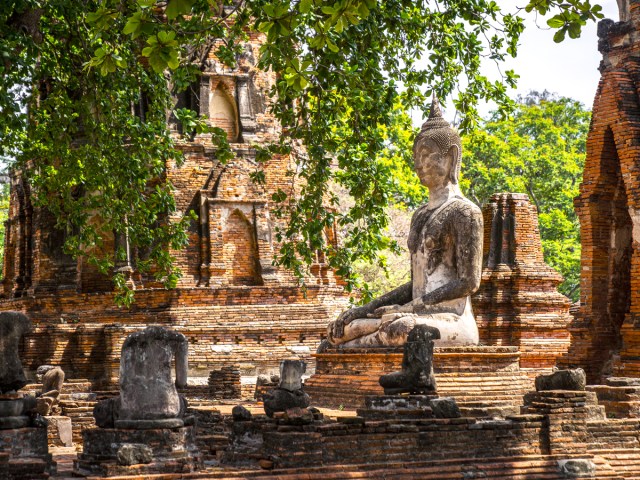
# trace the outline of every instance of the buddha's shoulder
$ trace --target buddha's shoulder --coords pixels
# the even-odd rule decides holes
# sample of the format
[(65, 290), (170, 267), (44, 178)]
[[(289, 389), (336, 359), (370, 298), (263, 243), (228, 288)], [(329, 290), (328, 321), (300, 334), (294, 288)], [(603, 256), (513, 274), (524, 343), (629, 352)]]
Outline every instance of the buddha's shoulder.
[(482, 213), (480, 208), (475, 204), (465, 197), (456, 197), (451, 200), (446, 211), (447, 217), (454, 217), (458, 215), (469, 218), (482, 218)]

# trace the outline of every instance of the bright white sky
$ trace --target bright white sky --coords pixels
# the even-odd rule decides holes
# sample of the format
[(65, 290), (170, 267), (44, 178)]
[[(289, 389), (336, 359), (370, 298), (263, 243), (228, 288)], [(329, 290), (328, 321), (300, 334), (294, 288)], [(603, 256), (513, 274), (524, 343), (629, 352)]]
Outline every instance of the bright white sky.
[[(546, 18), (539, 18), (537, 23), (540, 28), (536, 27), (535, 15), (520, 13), (525, 17), (526, 27), (520, 39), (520, 45), (517, 58), (509, 60), (503, 68), (515, 70), (520, 77), (517, 90), (510, 90), (510, 95), (513, 99), (519, 94), (525, 95), (532, 90), (542, 91), (546, 90), (581, 101), (587, 108), (591, 109), (600, 76), (598, 66), (602, 57), (597, 48), (596, 24), (592, 22), (585, 26), (580, 38), (573, 40), (567, 36), (564, 42), (557, 44), (553, 42), (553, 31), (547, 28)], [(616, 0), (594, 0), (602, 6), (605, 17), (618, 22), (618, 11)], [(526, 0), (497, 0), (503, 9), (508, 11), (510, 5), (526, 4)], [(451, 121), (455, 114), (450, 103), (445, 110), (445, 117)], [(495, 106), (485, 105), (480, 107), (481, 115), (485, 116)], [(497, 77), (494, 67), (485, 73), (493, 78)]]

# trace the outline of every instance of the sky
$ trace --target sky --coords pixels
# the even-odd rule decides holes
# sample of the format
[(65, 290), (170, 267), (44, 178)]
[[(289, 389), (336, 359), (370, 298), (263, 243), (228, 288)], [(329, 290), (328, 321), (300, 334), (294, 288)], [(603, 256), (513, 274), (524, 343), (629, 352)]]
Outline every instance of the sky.
[[(509, 59), (502, 68), (515, 70), (520, 76), (517, 90), (509, 89), (509, 94), (513, 99), (519, 94), (525, 95), (532, 90), (542, 91), (546, 90), (581, 101), (587, 108), (591, 109), (600, 76), (598, 66), (602, 58), (597, 46), (596, 23), (592, 22), (583, 27), (582, 36), (576, 40), (568, 37), (560, 44), (553, 43), (553, 31), (547, 27), (545, 18), (536, 19), (534, 15), (521, 13), (525, 20), (526, 29), (521, 36), (518, 56), (514, 59)], [(602, 6), (604, 16), (618, 22), (618, 11), (616, 0), (594, 0)], [(525, 4), (527, 0), (498, 0), (497, 3), (506, 11), (518, 4)], [(451, 104), (446, 103), (444, 115), (450, 122), (454, 119), (455, 113)], [(494, 106), (486, 104), (479, 106), (480, 114), (485, 117)], [(485, 72), (489, 77), (496, 78), (496, 68), (491, 67), (492, 71)], [(415, 113), (422, 117), (421, 113), (414, 112), (414, 120), (418, 120)]]

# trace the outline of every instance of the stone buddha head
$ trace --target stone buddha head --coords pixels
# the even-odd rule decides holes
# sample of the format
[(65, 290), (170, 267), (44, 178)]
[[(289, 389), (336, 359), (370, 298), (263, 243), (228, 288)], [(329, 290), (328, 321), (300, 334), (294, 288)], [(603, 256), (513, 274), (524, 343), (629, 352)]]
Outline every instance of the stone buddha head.
[(432, 103), (429, 117), (422, 127), (414, 142), (413, 151), (415, 170), (423, 185), (430, 188), (448, 184), (458, 184), (461, 161), (461, 140), (457, 130), (450, 125), (443, 117), (438, 99), (434, 97)]

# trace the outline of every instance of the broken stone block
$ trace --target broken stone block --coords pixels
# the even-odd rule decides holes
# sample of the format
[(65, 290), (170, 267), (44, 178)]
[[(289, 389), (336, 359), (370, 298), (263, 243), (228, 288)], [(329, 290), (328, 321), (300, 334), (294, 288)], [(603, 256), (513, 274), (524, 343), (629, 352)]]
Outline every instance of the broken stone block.
[(536, 391), (563, 390), (584, 391), (586, 386), (586, 378), (585, 371), (580, 368), (575, 369), (559, 370), (547, 375), (541, 375), (535, 378), (535, 383)]
[(437, 418), (459, 418), (462, 416), (459, 408), (454, 398), (450, 397), (445, 397), (441, 398), (430, 399), (430, 404), (432, 411), (433, 415)]
[(232, 410), (232, 417), (235, 422), (240, 421), (250, 421), (252, 418), (252, 414), (248, 409), (241, 405), (235, 405)]
[(269, 417), (273, 417), (274, 413), (279, 412), (283, 412), (294, 407), (304, 408), (308, 407), (310, 403), (310, 398), (303, 390), (291, 391), (284, 389), (278, 388), (264, 395), (263, 399), (265, 412)]
[(151, 448), (143, 444), (122, 444), (118, 450), (116, 456), (118, 464), (126, 466), (140, 464), (150, 464), (153, 460), (153, 453)]

